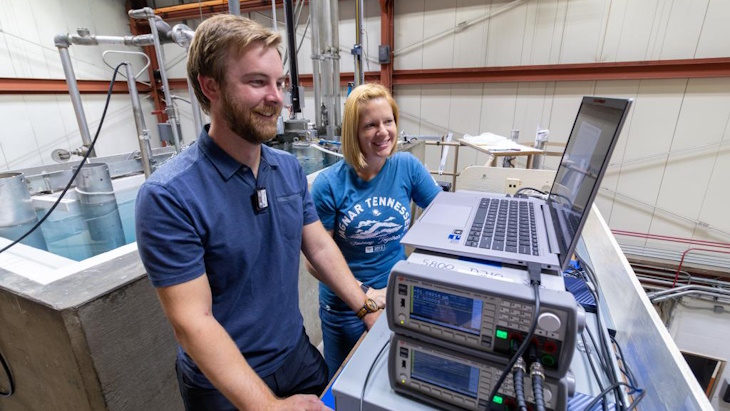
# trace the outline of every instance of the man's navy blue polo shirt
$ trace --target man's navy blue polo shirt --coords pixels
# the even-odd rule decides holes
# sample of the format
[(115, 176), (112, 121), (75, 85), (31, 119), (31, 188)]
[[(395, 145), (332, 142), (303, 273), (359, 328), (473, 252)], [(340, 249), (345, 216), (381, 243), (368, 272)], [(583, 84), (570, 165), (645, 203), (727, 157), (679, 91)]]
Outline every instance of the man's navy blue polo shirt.
[[(153, 173), (140, 189), (136, 204), (136, 228), (139, 253), (154, 287), (164, 287), (184, 283), (207, 273), (213, 296), (213, 314), (234, 340), (252, 368), (262, 377), (275, 371), (298, 341), (302, 333), (303, 322), (298, 303), (298, 283), (299, 261), (303, 226), (317, 221), (318, 217), (309, 193), (306, 176), (296, 158), (290, 154), (261, 145), (261, 159), (257, 180), (248, 167), (239, 163), (218, 147), (208, 135), (206, 128), (196, 142)], [(184, 373), (197, 386), (212, 387), (188, 355), (179, 348)], [(252, 200), (257, 188), (266, 190), (269, 208), (257, 214)]]

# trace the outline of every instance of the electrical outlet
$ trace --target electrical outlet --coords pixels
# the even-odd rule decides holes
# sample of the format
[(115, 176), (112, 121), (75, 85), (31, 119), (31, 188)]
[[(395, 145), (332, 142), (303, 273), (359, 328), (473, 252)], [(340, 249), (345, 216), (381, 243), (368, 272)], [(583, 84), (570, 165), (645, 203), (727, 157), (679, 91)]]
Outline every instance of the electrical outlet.
[(514, 195), (516, 192), (521, 186), (521, 180), (517, 178), (507, 178), (506, 180), (505, 191), (506, 194)]

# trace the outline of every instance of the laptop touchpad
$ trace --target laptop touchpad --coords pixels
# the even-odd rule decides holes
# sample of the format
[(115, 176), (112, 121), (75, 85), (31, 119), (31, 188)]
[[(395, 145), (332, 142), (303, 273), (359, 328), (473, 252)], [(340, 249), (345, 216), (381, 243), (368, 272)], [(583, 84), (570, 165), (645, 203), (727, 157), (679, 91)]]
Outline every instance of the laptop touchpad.
[(461, 228), (465, 227), (467, 223), (473, 207), (465, 206), (461, 206), (449, 204), (435, 204), (430, 208), (429, 212), (424, 215), (422, 220), (419, 220), (423, 223), (448, 226)]

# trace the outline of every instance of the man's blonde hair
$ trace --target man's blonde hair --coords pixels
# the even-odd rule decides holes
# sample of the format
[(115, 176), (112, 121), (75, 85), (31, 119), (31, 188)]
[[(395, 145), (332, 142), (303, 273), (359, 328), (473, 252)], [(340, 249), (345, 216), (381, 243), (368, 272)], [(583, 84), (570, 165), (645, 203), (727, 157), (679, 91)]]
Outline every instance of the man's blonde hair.
[[(396, 127), (396, 131), (395, 140), (398, 137), (397, 126), (399, 118), (398, 106), (387, 88), (379, 84), (363, 84), (352, 90), (345, 103), (343, 118), (342, 133), (342, 149), (345, 161), (351, 166), (357, 170), (364, 169), (367, 165), (359, 144), (358, 133), (360, 125), (360, 117), (362, 104), (379, 98), (384, 98), (389, 104), (392, 110)], [(394, 140), (392, 151), (388, 154), (392, 155), (397, 149), (397, 144)]]
[(210, 101), (203, 93), (198, 80), (198, 75), (202, 75), (213, 79), (220, 85), (224, 84), (227, 67), (226, 61), (230, 53), (241, 53), (246, 47), (255, 42), (262, 42), (265, 47), (272, 47), (277, 49), (281, 42), (281, 37), (279, 33), (275, 32), (248, 18), (227, 14), (220, 14), (212, 17), (202, 22), (196, 30), (195, 35), (189, 49), (187, 67), (187, 74), (197, 98), (204, 112), (209, 113), (210, 107)]

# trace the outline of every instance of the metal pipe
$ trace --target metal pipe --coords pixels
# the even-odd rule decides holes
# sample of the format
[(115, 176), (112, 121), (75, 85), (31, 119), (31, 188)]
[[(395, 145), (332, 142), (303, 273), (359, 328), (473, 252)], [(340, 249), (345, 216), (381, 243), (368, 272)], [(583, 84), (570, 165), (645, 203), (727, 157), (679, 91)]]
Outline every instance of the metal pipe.
[(148, 178), (152, 172), (150, 159), (151, 155), (151, 147), (150, 143), (149, 132), (146, 127), (135, 79), (131, 64), (128, 62), (125, 63), (126, 74), (136, 127), (142, 163), (143, 170), (146, 178)]
[(168, 117), (167, 123), (171, 125), (171, 130), (173, 137), (173, 141), (176, 152), (180, 152), (181, 148), (181, 139), (178, 133), (178, 122), (170, 92), (168, 79), (164, 65), (164, 52), (161, 45), (157, 25), (157, 21), (158, 17), (154, 15), (153, 9), (149, 8), (143, 8), (145, 9), (149, 9), (152, 15), (148, 20), (151, 31), (154, 41), (154, 47), (158, 63), (160, 75), (163, 86), (163, 91), (165, 98), (165, 111)]
[(364, 8), (363, 0), (358, 0), (355, 2), (356, 8), (356, 24), (355, 22), (356, 31), (355, 44), (352, 52), (354, 59), (354, 82), (356, 87), (364, 83), (364, 77), (362, 63), (362, 56), (363, 52), (362, 47), (362, 35), (364, 32), (363, 16), (362, 16)]
[(94, 242), (90, 245), (94, 255), (117, 248), (125, 244), (125, 237), (112, 184), (108, 165), (104, 163), (86, 163), (81, 169), (76, 179), (76, 192), (79, 202), (80, 210), (89, 231), (90, 238)]
[(77, 34), (63, 34), (57, 35), (55, 41), (58, 48), (60, 43), (67, 47), (72, 44), (81, 45), (116, 45), (137, 46), (141, 47), (155, 44), (152, 34), (148, 34), (133, 36), (113, 36), (93, 35), (89, 33), (87, 29), (79, 28)]
[[(189, 93), (195, 131), (195, 137), (199, 136), (203, 128), (203, 124), (201, 110), (199, 103), (193, 89), (190, 79), (186, 75), (186, 82)], [(172, 27), (171, 35), (176, 44), (186, 49), (186, 53), (189, 49), (189, 45), (194, 37), (194, 31), (184, 24), (178, 24)]]
[(330, 7), (328, 16), (331, 28), (331, 39), (329, 39), (332, 45), (331, 52), (331, 58), (330, 63), (332, 66), (332, 90), (331, 121), (333, 128), (338, 129), (341, 127), (341, 111), (342, 109), (340, 87), (340, 66), (339, 62), (340, 58), (339, 27), (339, 0), (329, 0)]
[(684, 285), (686, 286), (681, 286), (647, 294), (647, 297), (652, 301), (658, 297), (675, 294), (682, 292), (693, 291), (700, 291), (712, 293), (722, 294), (730, 298), (730, 291), (722, 288), (713, 287), (698, 285)]
[[(549, 129), (538, 129), (535, 140), (534, 145), (536, 149), (544, 151), (548, 140), (549, 134)], [(534, 156), (532, 164), (532, 169), (542, 169), (545, 155), (541, 154)]]
[(323, 127), (322, 112), (320, 69), (322, 64), (320, 38), (320, 27), (321, 5), (323, 0), (310, 0), (310, 19), (312, 26), (311, 34), (312, 68), (315, 120), (315, 128), (318, 134)]
[[(12, 172), (8, 173), (0, 173), (0, 207), (3, 211), (0, 215), (0, 236), (12, 241), (19, 239), (31, 228), (37, 224), (38, 220), (27, 185), (25, 184), (23, 173)], [(38, 249), (47, 250), (47, 245), (41, 230), (38, 229), (23, 239), (21, 243)]]
[[(69, 91), (70, 96), (75, 113), (82, 141), (83, 146), (88, 149), (91, 145), (92, 140), (90, 134), (81, 99), (80, 94), (73, 69), (68, 48), (69, 43), (66, 37), (60, 35), (55, 38), (56, 47), (58, 48)], [(89, 157), (96, 157), (95, 150), (92, 148), (89, 153)]]
[[(277, 24), (276, 2), (276, 0), (271, 0), (272, 12), (272, 17), (273, 27), (272, 27), (274, 31), (278, 31)], [(311, 6), (311, 1), (310, 4)]]
[(299, 90), (299, 83), (297, 61), (297, 56), (295, 32), (293, 11), (291, 0), (284, 0), (283, 6), (284, 6), (285, 19), (287, 35), (287, 44), (289, 52), (289, 70), (291, 87), (290, 94), (291, 92), (292, 113), (301, 113), (301, 108)]
[(239, 16), (241, 15), (240, 10), (240, 1), (238, 0), (228, 0), (228, 4), (229, 14)]
[(708, 296), (713, 298), (724, 299), (730, 299), (730, 294), (722, 293), (715, 293), (703, 291), (689, 290), (670, 295), (666, 295), (651, 299), (651, 303), (656, 303), (672, 299), (678, 299), (678, 298), (690, 295), (704, 296)]

